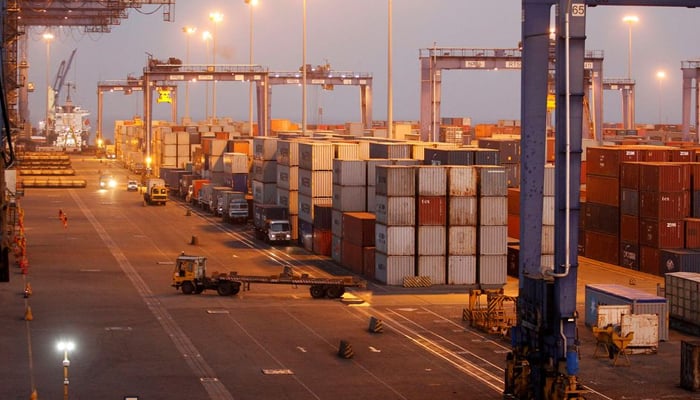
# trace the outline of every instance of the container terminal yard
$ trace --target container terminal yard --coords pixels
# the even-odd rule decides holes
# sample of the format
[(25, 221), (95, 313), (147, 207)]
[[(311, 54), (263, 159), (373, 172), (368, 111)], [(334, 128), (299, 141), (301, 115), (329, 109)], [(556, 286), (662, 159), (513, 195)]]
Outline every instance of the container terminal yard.
[[(360, 87), (361, 122), (319, 126), (271, 117), (270, 87), (297, 79), (254, 66), (214, 66), (206, 70), (174, 58), (161, 60), (149, 54), (142, 77), (127, 79), (125, 86), (98, 82), (98, 128), (94, 147), (75, 133), (58, 133), (53, 143), (14, 139), (8, 124), (4, 183), (2, 298), (7, 367), (0, 381), (1, 398), (206, 398), (211, 399), (320, 398), (699, 399), (700, 381), (700, 148), (689, 116), (695, 65), (684, 60), (683, 123), (644, 125), (634, 123), (633, 81), (623, 92), (623, 124), (604, 124), (600, 95), (620, 82), (602, 78), (602, 54), (584, 50), (586, 3), (523, 1), (523, 39), (518, 49), (421, 49), (421, 120), (373, 122), (370, 73), (353, 73), (340, 78), (330, 67), (302, 65), (303, 85), (351, 85)], [(473, 125), (469, 116), (445, 117), (440, 114), (441, 69), (522, 69), (521, 119)], [(206, 73), (216, 80), (248, 80), (259, 104), (255, 122), (216, 116), (203, 121), (179, 120), (174, 100), (172, 122), (153, 119), (153, 97), (170, 98), (182, 83)], [(116, 121), (112, 141), (103, 137), (102, 94), (116, 90), (143, 91), (143, 117)], [(695, 7), (698, 1), (621, 1), (589, 4)], [(22, 25), (49, 21), (28, 10)], [(83, 111), (67, 102), (60, 112), (80, 115)], [(548, 33), (552, 17), (560, 34)], [(566, 10), (550, 17), (552, 5)]]

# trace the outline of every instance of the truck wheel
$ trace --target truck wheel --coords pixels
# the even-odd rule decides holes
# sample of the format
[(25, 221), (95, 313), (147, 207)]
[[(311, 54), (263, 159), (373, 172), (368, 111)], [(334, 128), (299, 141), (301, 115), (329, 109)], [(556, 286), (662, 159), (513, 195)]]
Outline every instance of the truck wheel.
[(239, 293), (240, 291), (241, 284), (239, 283), (234, 283), (236, 284), (232, 284), (232, 295), (235, 295)]
[(188, 294), (188, 295), (193, 293), (195, 289), (195, 287), (192, 282), (188, 281), (182, 283), (181, 289), (183, 294)]
[(220, 282), (217, 286), (217, 293), (221, 296), (230, 296), (232, 295), (234, 290), (233, 288), (233, 284), (230, 282), (223, 281), (225, 282)]
[(325, 296), (325, 291), (322, 285), (314, 285), (309, 288), (311, 297), (316, 299), (321, 298)]
[(343, 295), (345, 291), (344, 287), (340, 286), (329, 286), (326, 290), (325, 292), (327, 297), (332, 299), (339, 298)]

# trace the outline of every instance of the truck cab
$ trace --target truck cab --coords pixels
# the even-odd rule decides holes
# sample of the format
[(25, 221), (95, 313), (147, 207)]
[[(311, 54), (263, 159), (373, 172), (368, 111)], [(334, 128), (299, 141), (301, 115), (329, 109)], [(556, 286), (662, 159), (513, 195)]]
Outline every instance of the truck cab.
[(248, 202), (246, 199), (232, 199), (229, 205), (228, 210), (228, 214), (229, 220), (242, 223), (246, 221), (248, 217), (249, 213)]
[(265, 235), (264, 239), (266, 242), (273, 243), (278, 242), (289, 243), (291, 239), (291, 231), (290, 224), (288, 220), (266, 220), (265, 223), (265, 229), (264, 227)]

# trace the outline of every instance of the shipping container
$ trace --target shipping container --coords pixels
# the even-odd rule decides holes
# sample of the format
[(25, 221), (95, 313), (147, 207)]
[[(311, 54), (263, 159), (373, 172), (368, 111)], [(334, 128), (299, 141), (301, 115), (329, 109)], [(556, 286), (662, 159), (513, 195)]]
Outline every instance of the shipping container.
[(500, 166), (480, 166), (477, 166), (478, 183), (477, 181), (478, 192), (480, 196), (507, 196), (508, 189), (504, 167)]
[(639, 271), (640, 269), (640, 259), (641, 257), (639, 244), (636, 242), (626, 242), (622, 241), (620, 244), (620, 258), (619, 265), (626, 268)]
[(546, 164), (544, 168), (543, 194), (545, 196), (555, 196), (555, 169), (553, 164)]
[(331, 205), (325, 204), (315, 204), (314, 209), (313, 224), (315, 229), (327, 230), (330, 231), (332, 226), (332, 210)]
[(225, 167), (225, 172), (236, 173), (248, 173), (249, 171), (248, 155), (244, 153), (235, 153), (223, 153), (223, 159)]
[(447, 219), (447, 201), (446, 197), (426, 196), (419, 196), (417, 204), (417, 215), (418, 225), (446, 225)]
[(505, 169), (506, 175), (506, 180), (508, 188), (520, 187), (520, 164), (503, 164)]
[(314, 205), (332, 205), (332, 197), (310, 197), (299, 193), (298, 197), (299, 207), (299, 219), (312, 224), (314, 215)]
[(332, 193), (333, 193), (332, 199), (332, 204), (335, 209), (346, 212), (358, 212), (367, 210), (366, 200), (367, 198), (367, 186), (349, 186), (333, 185)]
[(417, 276), (428, 277), (432, 285), (444, 285), (446, 282), (446, 259), (444, 255), (417, 256)]
[(617, 235), (613, 235), (586, 230), (584, 234), (584, 239), (585, 255), (586, 257), (612, 264), (618, 263), (619, 259), (619, 239)]
[(363, 257), (363, 276), (368, 280), (375, 280), (376, 251), (376, 247), (362, 247)]
[(638, 269), (642, 272), (654, 275), (660, 275), (659, 265), (660, 261), (660, 249), (656, 247), (652, 247), (648, 246), (640, 245), (640, 264), (639, 262), (640, 269)]
[(463, 225), (475, 226), (477, 223), (477, 197), (450, 197), (448, 200), (448, 221), (450, 226)]
[(700, 273), (700, 251), (687, 249), (660, 249), (659, 271), (663, 273), (684, 272)]
[(447, 249), (447, 255), (472, 255), (476, 254), (477, 231), (475, 226), (451, 226), (448, 228)]
[(313, 252), (316, 254), (331, 257), (331, 243), (332, 235), (330, 230), (324, 230), (318, 229), (315, 225), (313, 232)]
[(484, 196), (479, 198), (479, 225), (507, 225), (507, 205), (508, 199), (505, 197)]
[(684, 244), (684, 220), (661, 220), (645, 218), (640, 218), (640, 236), (639, 241), (641, 245), (659, 248), (672, 249), (683, 248)]
[(343, 236), (343, 212), (336, 209), (332, 209), (331, 214), (331, 230), (333, 235), (342, 238)]
[(253, 158), (256, 160), (276, 161), (277, 146), (278, 139), (274, 137), (267, 137), (257, 136), (253, 138)]
[(674, 192), (640, 191), (639, 200), (640, 216), (645, 218), (664, 219), (681, 219), (690, 216), (690, 196), (688, 191)]
[(331, 256), (332, 260), (341, 265), (344, 266), (342, 256), (342, 238), (332, 234), (331, 245)]
[(299, 154), (299, 165), (300, 169), (304, 169), (312, 171), (319, 171), (323, 170), (328, 171), (332, 171), (333, 165), (334, 148), (331, 142), (299, 142), (298, 146)]
[(367, 161), (361, 160), (333, 159), (333, 175), (332, 182), (334, 185), (353, 186), (367, 186)]
[(635, 216), (639, 216), (639, 191), (635, 189), (621, 188), (620, 191), (620, 210), (621, 214), (623, 214)]
[(415, 243), (415, 227), (411, 226), (389, 226), (378, 223), (375, 226), (375, 244), (378, 252), (390, 255), (412, 256), (416, 254)]
[(666, 341), (669, 339), (669, 329), (668, 325), (669, 317), (669, 309), (667, 301), (665, 298), (653, 295), (637, 289), (615, 284), (587, 284), (585, 288), (585, 324), (588, 326), (594, 326), (597, 322), (597, 309), (599, 305), (631, 305), (632, 314), (652, 314), (659, 316), (658, 335), (659, 340)]
[(613, 177), (593, 175), (589, 174), (587, 177), (586, 192), (586, 198), (588, 202), (603, 204), (616, 207), (619, 207), (620, 201), (620, 185), (617, 177)]
[(541, 229), (542, 229), (541, 234), (541, 254), (554, 254), (555, 228), (553, 225), (543, 225)]
[(477, 145), (481, 148), (493, 149), (498, 150), (501, 164), (516, 164), (520, 162), (520, 139), (500, 138), (480, 138)]
[(364, 257), (363, 250), (362, 246), (359, 246), (346, 240), (342, 240), (341, 247), (342, 245), (341, 255), (342, 259), (341, 264), (342, 265), (351, 271), (357, 274), (362, 274), (364, 270)]
[(618, 235), (620, 228), (620, 210), (618, 207), (604, 204), (600, 204), (588, 201), (585, 205), (585, 225), (587, 230), (614, 235)]
[(640, 190), (663, 192), (678, 192), (690, 190), (690, 168), (687, 164), (677, 163), (642, 163), (640, 166)]
[(276, 183), (266, 183), (258, 181), (253, 180), (252, 183), (253, 199), (255, 203), (264, 204), (276, 204), (277, 196), (277, 188)]
[(635, 243), (639, 243), (639, 217), (625, 214), (620, 215), (620, 240), (624, 242)]
[(415, 257), (411, 256), (401, 256), (389, 255), (377, 251), (375, 254), (375, 279), (387, 285), (400, 286), (404, 284), (404, 278), (415, 276)]
[(461, 256), (447, 256), (447, 284), (452, 285), (472, 285), (476, 283), (476, 256), (470, 255), (465, 255)]
[[(586, 149), (587, 170), (589, 175), (598, 175), (612, 177), (619, 177), (622, 153), (626, 151), (619, 147), (601, 147), (591, 146)], [(636, 156), (634, 157), (628, 157), (625, 161), (640, 161), (636, 151), (630, 152)]]
[(412, 154), (411, 144), (407, 143), (370, 142), (369, 149), (369, 154), (371, 159), (380, 158), (386, 159), (403, 158), (407, 159), (411, 158)]
[(472, 166), (451, 166), (448, 170), (448, 192), (449, 196), (476, 196), (477, 192), (477, 181), (478, 183), (477, 169)]
[(681, 379), (680, 386), (687, 390), (696, 392), (700, 390), (700, 341), (689, 341), (681, 340)]
[(312, 197), (333, 197), (333, 192), (332, 177), (333, 173), (332, 171), (320, 170), (311, 170), (300, 168), (298, 171), (298, 189), (301, 195)]
[(620, 316), (620, 334), (625, 337), (628, 333), (633, 332), (633, 337), (627, 348), (634, 352), (634, 348), (643, 348), (653, 352), (657, 351), (659, 340), (658, 336), (659, 332), (659, 316), (648, 314), (624, 314)]
[(376, 167), (376, 195), (393, 196), (414, 196), (416, 192), (415, 187), (415, 168), (411, 166), (384, 166), (380, 165)]
[(555, 213), (555, 200), (554, 196), (543, 196), (543, 208), (542, 221), (543, 225), (554, 225)]
[(474, 151), (471, 149), (451, 149), (437, 148), (433, 149), (425, 148), (424, 153), (423, 164), (428, 165), (439, 165), (462, 166), (470, 166), (475, 164), (474, 159)]
[(447, 245), (447, 234), (445, 226), (417, 226), (417, 255), (424, 256), (444, 255), (446, 253)]
[(621, 164), (620, 177), (620, 187), (626, 189), (632, 189), (637, 190), (639, 189), (640, 171), (640, 163), (636, 162), (624, 162)]
[(477, 228), (479, 233), (478, 239), (479, 245), (479, 255), (507, 255), (507, 226), (481, 226)]
[(420, 196), (445, 196), (447, 188), (447, 167), (441, 166), (421, 166), (416, 168), (417, 186), (417, 194)]
[(299, 159), (298, 140), (283, 140), (279, 139), (277, 143), (277, 149), (276, 158), (278, 165), (282, 165), (290, 167), (295, 167), (299, 165)]
[(669, 313), (671, 318), (682, 321), (690, 325), (696, 329), (700, 329), (700, 274), (689, 272), (674, 272), (665, 275), (665, 296), (669, 304)]
[(333, 142), (334, 150), (334, 158), (346, 160), (360, 160), (360, 149), (358, 143), (348, 142)]
[(488, 165), (491, 166), (496, 166), (500, 164), (500, 156), (497, 150), (478, 148), (474, 148), (474, 164), (484, 166)]
[(301, 247), (309, 251), (313, 251), (313, 223), (309, 222), (299, 219), (298, 228), (298, 241)]
[(416, 220), (416, 206), (414, 197), (389, 197), (381, 195), (376, 195), (375, 200), (376, 204), (375, 211), (377, 222), (380, 223), (390, 225), (414, 225)]
[(261, 182), (268, 183), (273, 183), (277, 182), (278, 175), (277, 174), (277, 165), (276, 161), (259, 160), (257, 159), (253, 161), (252, 175), (253, 179)]
[(361, 247), (371, 246), (375, 246), (375, 231), (376, 217), (374, 214), (363, 212), (350, 212), (342, 214), (342, 236), (349, 242), (357, 245)]
[(685, 247), (691, 249), (700, 249), (700, 218), (684, 218), (685, 226)]
[(277, 187), (292, 190), (299, 190), (299, 177), (298, 175), (299, 167), (295, 166), (289, 166), (277, 164)]
[(477, 268), (478, 274), (478, 282), (482, 289), (491, 289), (502, 288), (507, 282), (507, 255), (504, 251), (504, 255), (482, 255), (478, 256), (478, 264)]

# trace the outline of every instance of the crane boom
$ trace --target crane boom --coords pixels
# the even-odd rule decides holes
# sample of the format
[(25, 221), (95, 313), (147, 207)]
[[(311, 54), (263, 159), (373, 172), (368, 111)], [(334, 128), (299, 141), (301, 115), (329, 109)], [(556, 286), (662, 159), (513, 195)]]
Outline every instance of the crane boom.
[(60, 64), (56, 75), (54, 81), (52, 88), (54, 90), (53, 107), (54, 109), (58, 104), (59, 96), (62, 88), (65, 82), (66, 77), (69, 70), (72, 64), (77, 48), (72, 51), (68, 61), (64, 60)]

